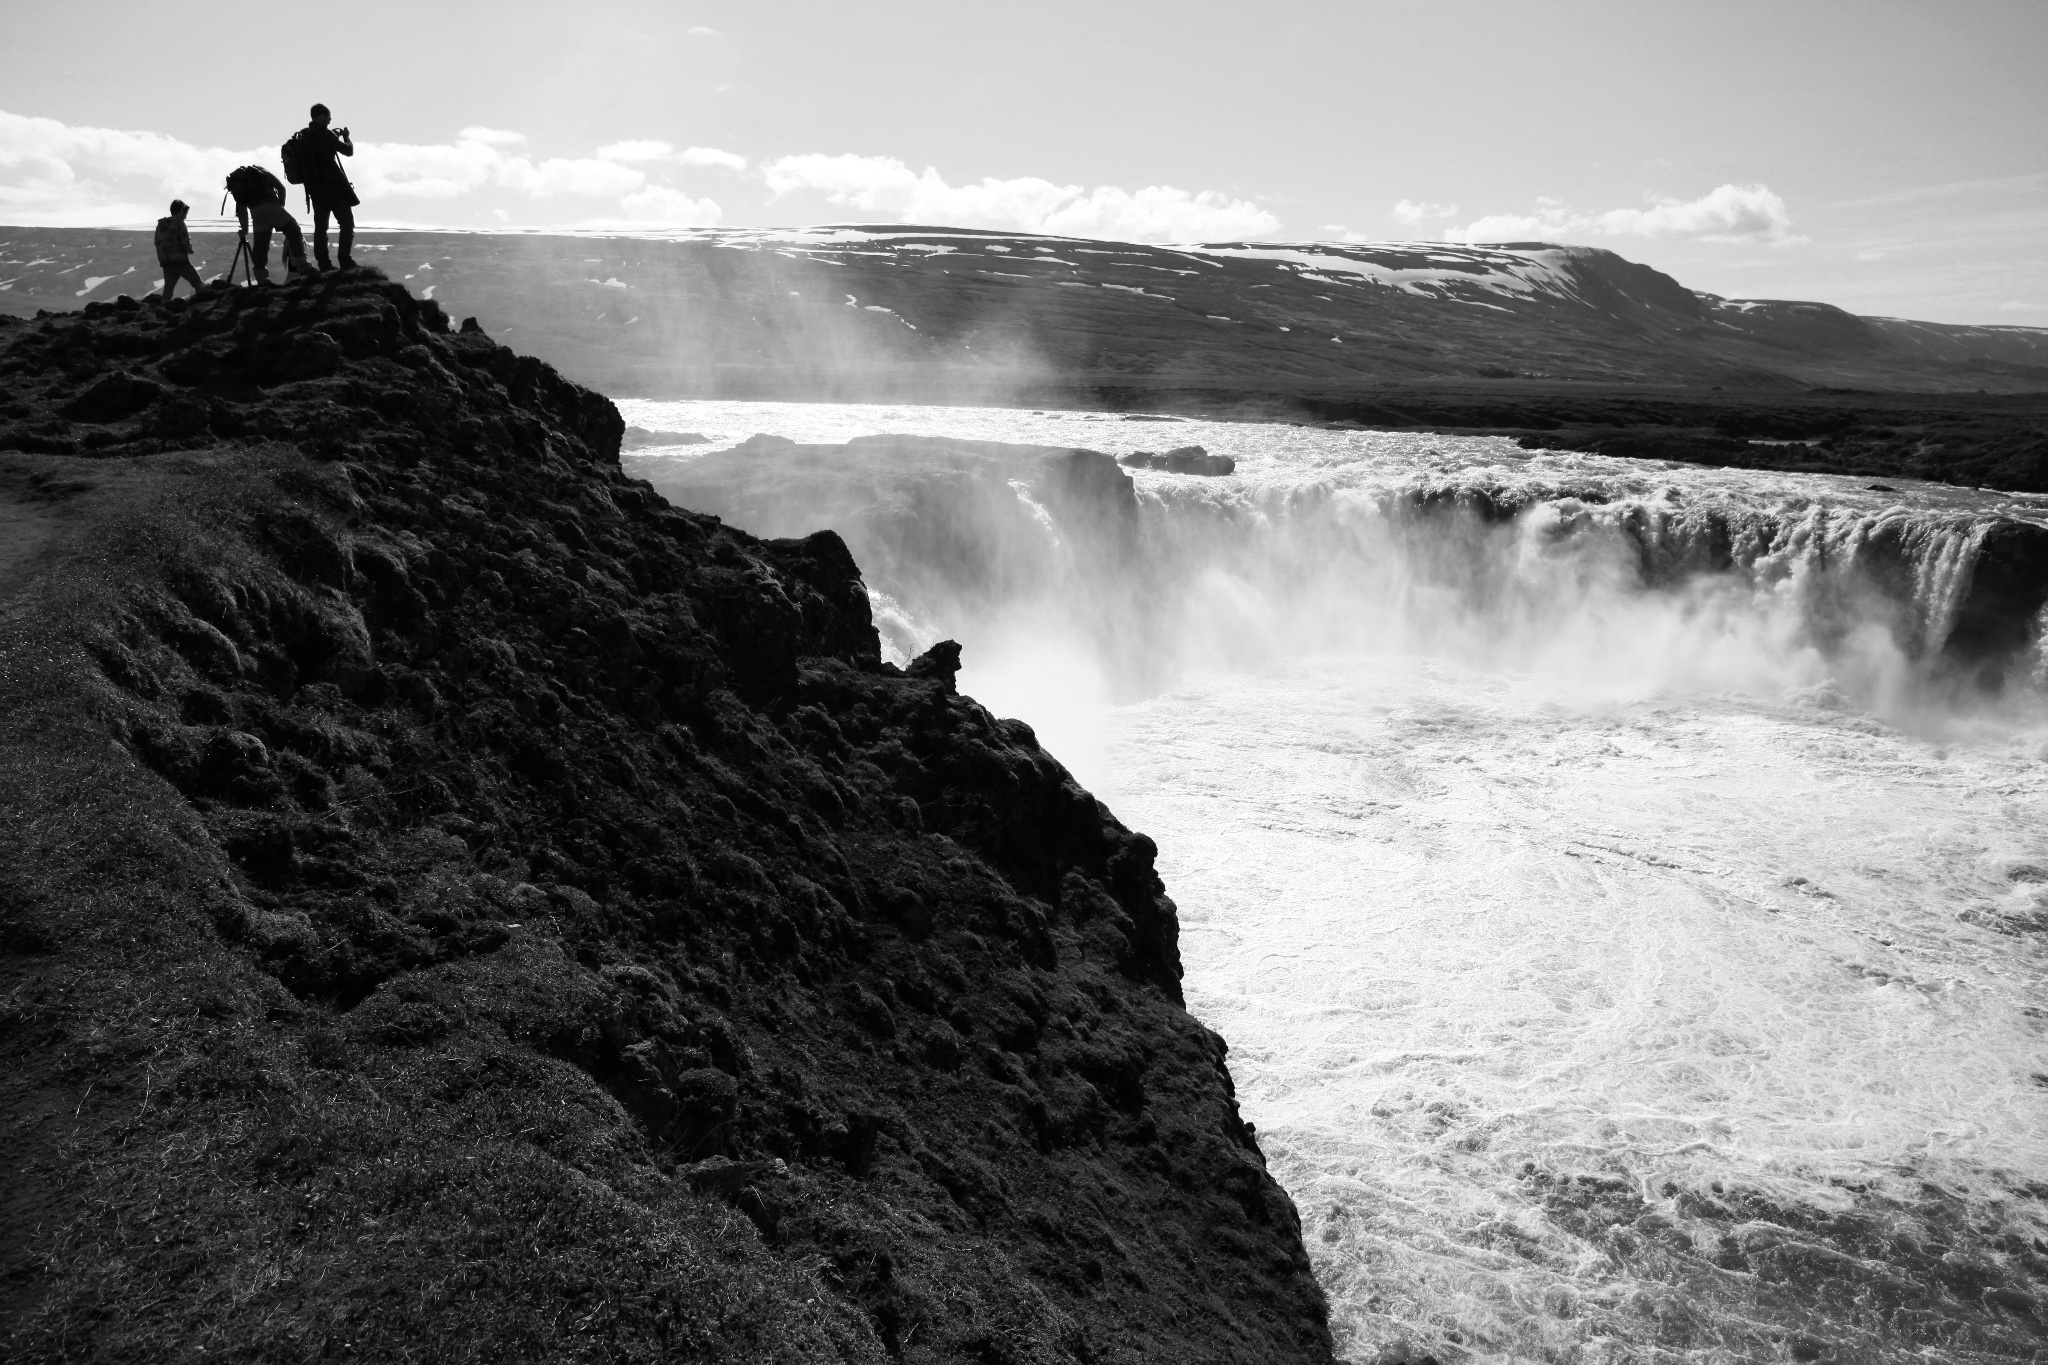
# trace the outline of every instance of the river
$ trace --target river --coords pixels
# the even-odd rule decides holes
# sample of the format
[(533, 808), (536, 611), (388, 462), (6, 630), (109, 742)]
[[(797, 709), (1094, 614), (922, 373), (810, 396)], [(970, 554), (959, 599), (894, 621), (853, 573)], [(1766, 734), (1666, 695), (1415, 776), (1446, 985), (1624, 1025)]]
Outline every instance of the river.
[[(1074, 560), (1085, 536), (1029, 478), (1009, 477), (1040, 568), (954, 594), (945, 576), (869, 575), (885, 646), (899, 659), (949, 635), (965, 646), (961, 690), (1027, 723), (1127, 824), (1151, 834), (1181, 917), (1188, 1007), (1227, 1038), (1241, 1098), (1277, 1177), (1294, 1197), (1346, 1358), (1577, 1362), (2036, 1359), (2048, 1265), (2048, 726), (2029, 620), (1989, 623), (1970, 586), (2000, 529), (2048, 525), (2048, 500), (1930, 486), (1713, 469), (1521, 450), (1505, 440), (964, 408), (623, 401), (629, 423), (709, 441), (629, 453), (627, 467), (687, 504), (690, 467), (755, 432), (820, 444), (886, 432), (1130, 452), (1196, 444), (1239, 463), (1222, 479), (1136, 470), (1137, 517), (1113, 566)], [(1961, 631), (2017, 638), (1995, 669), (1957, 663)], [(789, 535), (824, 514), (796, 500), (752, 531)]]

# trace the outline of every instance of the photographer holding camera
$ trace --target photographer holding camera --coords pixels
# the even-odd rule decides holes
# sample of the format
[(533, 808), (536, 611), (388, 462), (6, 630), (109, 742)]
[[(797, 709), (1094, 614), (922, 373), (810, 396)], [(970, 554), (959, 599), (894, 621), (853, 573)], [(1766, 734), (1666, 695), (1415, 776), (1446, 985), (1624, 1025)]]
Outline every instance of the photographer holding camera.
[(323, 103), (311, 106), (309, 125), (292, 136), (284, 150), (288, 177), (304, 184), (313, 209), (315, 260), (320, 271), (331, 269), (327, 247), (327, 232), (330, 215), (338, 227), (338, 264), (343, 270), (355, 267), (351, 252), (354, 229), (353, 208), (360, 202), (337, 158), (355, 153), (348, 127), (330, 131), (331, 113)]

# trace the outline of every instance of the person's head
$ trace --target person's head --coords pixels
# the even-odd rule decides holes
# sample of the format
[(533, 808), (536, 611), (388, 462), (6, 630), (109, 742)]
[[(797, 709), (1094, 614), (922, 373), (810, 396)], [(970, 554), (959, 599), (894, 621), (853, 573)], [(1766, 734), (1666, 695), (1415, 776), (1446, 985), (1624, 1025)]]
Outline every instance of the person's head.
[(323, 104), (317, 103), (311, 106), (310, 115), (312, 125), (325, 128), (331, 122), (331, 111)]
[(181, 219), (185, 217), (189, 210), (189, 205), (181, 200), (173, 200), (169, 207), (171, 216)]

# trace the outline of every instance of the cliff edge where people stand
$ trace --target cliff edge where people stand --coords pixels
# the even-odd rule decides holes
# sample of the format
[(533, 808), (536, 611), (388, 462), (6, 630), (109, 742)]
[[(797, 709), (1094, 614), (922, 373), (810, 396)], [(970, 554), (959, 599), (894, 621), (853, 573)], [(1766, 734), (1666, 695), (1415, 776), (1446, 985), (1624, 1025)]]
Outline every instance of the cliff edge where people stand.
[(621, 420), (612, 405), (367, 270), (270, 290), (208, 288), (182, 309), (127, 300), (0, 326), (0, 839), (0, 1139), (9, 1169), (0, 1224), (0, 1329), (14, 1358), (877, 1361), (1329, 1361), (1332, 1347), (1294, 1213), (1235, 1107), (1223, 1042), (1182, 1008), (1176, 918), (1145, 837), (1125, 829), (1016, 723), (957, 693), (958, 647), (942, 644), (900, 671), (881, 660), (858, 567), (834, 533), (765, 542), (665, 502), (617, 467)]

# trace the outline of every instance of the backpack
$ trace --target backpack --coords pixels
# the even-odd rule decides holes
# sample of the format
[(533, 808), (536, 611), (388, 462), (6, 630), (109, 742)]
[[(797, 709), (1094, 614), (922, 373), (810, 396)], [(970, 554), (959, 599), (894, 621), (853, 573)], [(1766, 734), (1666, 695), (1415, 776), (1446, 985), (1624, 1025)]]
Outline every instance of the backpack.
[(293, 184), (303, 184), (312, 168), (313, 156), (306, 146), (307, 130), (301, 129), (286, 140), (280, 150), (286, 180)]
[(251, 165), (245, 165), (237, 168), (226, 177), (225, 186), (239, 203), (258, 204), (277, 198), (272, 189), (276, 179), (262, 168)]
[(154, 245), (159, 260), (175, 258), (186, 254), (180, 221), (174, 216), (167, 216), (159, 219), (155, 230)]

